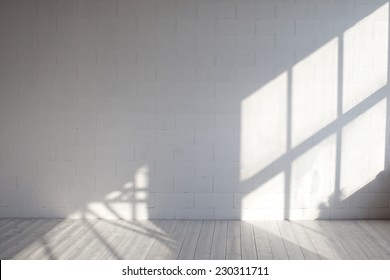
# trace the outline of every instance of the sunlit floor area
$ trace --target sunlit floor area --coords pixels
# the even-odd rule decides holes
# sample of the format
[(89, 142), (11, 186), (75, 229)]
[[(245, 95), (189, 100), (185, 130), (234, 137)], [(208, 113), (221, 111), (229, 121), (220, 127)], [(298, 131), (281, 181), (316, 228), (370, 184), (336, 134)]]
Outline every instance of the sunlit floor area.
[(0, 224), (0, 259), (390, 259), (390, 221), (378, 220), (300, 221), (260, 221), (190, 220), (123, 221), (119, 220), (72, 220), (50, 219), (1, 219)]

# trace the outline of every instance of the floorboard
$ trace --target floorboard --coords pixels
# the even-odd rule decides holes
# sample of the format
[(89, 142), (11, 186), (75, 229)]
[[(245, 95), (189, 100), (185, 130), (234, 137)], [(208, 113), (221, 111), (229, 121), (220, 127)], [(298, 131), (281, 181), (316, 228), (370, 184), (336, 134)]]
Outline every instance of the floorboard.
[[(363, 251), (360, 247), (359, 244), (361, 242), (350, 225), (348, 221), (331, 221), (330, 225), (331, 224), (334, 225), (334, 231), (338, 239), (341, 243), (345, 249), (350, 255), (352, 259), (357, 260), (368, 259), (368, 257)], [(337, 254), (335, 258), (338, 258)]]
[(292, 230), (289, 221), (278, 221), (278, 225), (281, 236), (284, 242), (284, 243), (289, 259), (298, 260), (300, 260), (305, 259), (298, 242), (293, 231)]
[(212, 242), (214, 234), (215, 222), (216, 221), (206, 220), (203, 222), (198, 242), (196, 247), (194, 260), (195, 259), (199, 260), (203, 260), (210, 259), (211, 254)]
[(272, 251), (269, 239), (267, 230), (264, 221), (252, 221), (254, 233), (257, 254), (257, 258), (260, 260), (270, 260), (274, 259), (272, 253)]
[(251, 260), (256, 260), (257, 258), (256, 246), (255, 242), (254, 233), (253, 227), (251, 223), (242, 221), (244, 222), (241, 222), (241, 237), (242, 259)]
[(198, 242), (202, 225), (202, 221), (196, 220), (190, 222), (190, 224), (185, 238), (179, 254), (178, 259), (186, 260), (190, 260), (194, 259), (196, 247), (197, 247)]
[(351, 256), (345, 248), (339, 236), (337, 225), (332, 221), (319, 221), (317, 224), (319, 225), (320, 229), (324, 232), (327, 237), (327, 242), (333, 253), (336, 259), (348, 260), (353, 258)]
[(185, 220), (180, 220), (178, 221), (177, 221), (175, 230), (172, 236), (171, 242), (169, 244), (170, 249), (166, 255), (166, 259), (178, 259), (181, 249), (189, 228), (190, 222), (191, 221)]
[(297, 223), (302, 226), (302, 227), (310, 238), (311, 242), (318, 253), (320, 257), (320, 259), (327, 259), (332, 260), (337, 259), (337, 258), (333, 252), (332, 248), (328, 245), (331, 244), (328, 240), (329, 239), (319, 226), (317, 221), (298, 221), (300, 222), (295, 222)]
[(176, 226), (176, 221), (167, 221), (162, 227), (162, 229), (168, 237), (166, 238), (157, 239), (152, 246), (146, 257), (146, 259), (153, 260), (157, 260), (166, 259), (169, 249), (169, 244), (170, 242)]
[(290, 225), (293, 231), (297, 241), (301, 249), (303, 255), (306, 260), (318, 260), (321, 258), (320, 257), (316, 249), (307, 233), (304, 228), (300, 225), (292, 221), (290, 221)]
[(381, 260), (385, 258), (382, 255), (381, 251), (376, 245), (364, 232), (360, 231), (358, 225), (356, 221), (348, 221), (349, 225), (354, 233), (354, 234), (359, 241), (358, 245), (366, 256), (371, 260)]
[(226, 259), (231, 260), (235, 260), (240, 259), (242, 258), (241, 249), (241, 222), (239, 221), (228, 221), (227, 224), (227, 234), (226, 245), (227, 243), (226, 250)]
[(284, 243), (280, 232), (276, 221), (266, 221), (265, 223), (267, 230), (271, 248), (272, 252), (273, 258), (277, 260), (285, 260), (289, 259), (289, 257)]
[(211, 259), (217, 260), (221, 260), (226, 258), (226, 253), (227, 233), (227, 221), (223, 221), (219, 220), (215, 222), (215, 226), (213, 239), (210, 258)]
[[(355, 221), (357, 225), (359, 231), (363, 233), (367, 240), (369, 240), (373, 246), (378, 252), (382, 257), (382, 258), (387, 260), (390, 259), (390, 240), (385, 238), (379, 234), (377, 230), (371, 225), (366, 221)], [(377, 222), (379, 221), (374, 221)]]

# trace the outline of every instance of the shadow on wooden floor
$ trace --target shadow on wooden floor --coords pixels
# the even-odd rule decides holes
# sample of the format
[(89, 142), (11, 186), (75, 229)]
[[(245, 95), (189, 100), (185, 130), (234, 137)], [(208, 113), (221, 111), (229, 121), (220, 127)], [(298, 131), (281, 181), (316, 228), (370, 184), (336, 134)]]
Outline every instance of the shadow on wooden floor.
[(91, 220), (26, 219), (5, 219), (0, 221), (0, 235), (2, 241), (0, 247), (0, 259), (192, 259), (331, 259), (390, 259), (390, 241), (388, 237), (390, 230), (390, 221), (367, 220), (309, 221), (253, 221), (249, 222), (229, 220), (159, 220), (155, 221)]

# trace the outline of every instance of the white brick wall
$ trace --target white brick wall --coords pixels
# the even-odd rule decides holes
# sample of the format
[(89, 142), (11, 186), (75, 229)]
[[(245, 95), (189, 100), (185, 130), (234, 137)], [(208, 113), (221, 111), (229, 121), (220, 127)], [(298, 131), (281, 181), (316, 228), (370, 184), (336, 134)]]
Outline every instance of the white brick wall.
[(386, 99), (388, 95), (388, 39), (389, 7), (386, 0), (331, 0), (48, 0), (0, 0), (0, 217), (46, 217), (148, 219), (293, 219), (390, 218), (390, 203), (389, 158)]

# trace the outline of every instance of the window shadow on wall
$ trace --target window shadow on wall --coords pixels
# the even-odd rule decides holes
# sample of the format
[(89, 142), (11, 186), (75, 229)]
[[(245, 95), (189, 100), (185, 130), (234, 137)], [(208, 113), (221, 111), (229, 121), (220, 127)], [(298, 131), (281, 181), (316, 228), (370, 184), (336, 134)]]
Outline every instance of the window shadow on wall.
[[(380, 31), (372, 26), (379, 28), (380, 24), (375, 19), (378, 14), (386, 14), (388, 20), (388, 4), (384, 2), (367, 8), (363, 17), (348, 23), (334, 35), (323, 35), (318, 30), (318, 36), (322, 42), (316, 49), (308, 49), (301, 53), (295, 53), (295, 64), (285, 64), (270, 82), (266, 83), (256, 92), (242, 101), (241, 123), (260, 123), (260, 130), (258, 138), (241, 133), (240, 169), (241, 186), (252, 185), (254, 190), (235, 197), (235, 207), (241, 206), (241, 219), (313, 219), (320, 218), (324, 219), (388, 217), (389, 207), (387, 194), (389, 190), (389, 179), (387, 173), (388, 107), (388, 21), (381, 21), (382, 27)], [(266, 110), (267, 114), (251, 115), (250, 110), (256, 111), (256, 99), (268, 101), (270, 110)], [(364, 58), (370, 53), (373, 64), (369, 64)], [(279, 92), (266, 90), (268, 86), (278, 88)], [(280, 95), (273, 99), (265, 97), (269, 94)], [(382, 55), (381, 63), (374, 58)], [(246, 145), (254, 140), (255, 144)], [(315, 78), (309, 75), (314, 72)]]

